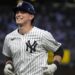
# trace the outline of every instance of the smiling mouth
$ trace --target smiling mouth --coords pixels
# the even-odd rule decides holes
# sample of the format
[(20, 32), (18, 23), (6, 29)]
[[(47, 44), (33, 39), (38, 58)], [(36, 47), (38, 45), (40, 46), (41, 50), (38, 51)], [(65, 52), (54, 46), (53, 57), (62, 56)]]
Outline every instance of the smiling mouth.
[(20, 17), (16, 17), (17, 20), (22, 20), (24, 18)]

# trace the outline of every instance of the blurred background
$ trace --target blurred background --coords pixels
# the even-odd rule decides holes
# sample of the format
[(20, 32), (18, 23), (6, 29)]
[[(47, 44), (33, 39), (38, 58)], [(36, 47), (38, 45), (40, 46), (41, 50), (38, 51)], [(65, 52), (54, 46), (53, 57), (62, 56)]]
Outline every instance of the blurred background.
[[(37, 13), (36, 14), (34, 22), (34, 25), (40, 28), (48, 31), (51, 32), (56, 40), (62, 43), (64, 50), (64, 58), (63, 56), (61, 67), (59, 67), (57, 71), (56, 70), (55, 75), (75, 75), (75, 0), (24, 0), (30, 2), (34, 5), (34, 6), (36, 10)], [(13, 8), (15, 7), (19, 0), (0, 0), (0, 75), (4, 75), (3, 72), (4, 65), (4, 61), (5, 57), (2, 54), (2, 50), (4, 39), (7, 34), (11, 32), (15, 29), (17, 28), (16, 23), (15, 25), (14, 15), (12, 11)], [(51, 63), (52, 62), (53, 54), (50, 50), (48, 56), (48, 63)]]

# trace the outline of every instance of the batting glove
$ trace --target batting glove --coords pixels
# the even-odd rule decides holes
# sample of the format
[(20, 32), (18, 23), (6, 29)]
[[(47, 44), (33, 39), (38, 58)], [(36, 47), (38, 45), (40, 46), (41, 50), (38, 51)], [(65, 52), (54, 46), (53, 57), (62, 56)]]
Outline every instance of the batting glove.
[(50, 65), (46, 65), (42, 67), (44, 71), (44, 73), (43, 71), (44, 75), (53, 75), (54, 73), (57, 69), (56, 63), (55, 65), (54, 63)]
[(11, 64), (6, 64), (4, 70), (4, 74), (7, 75), (14, 75), (16, 74), (12, 71), (13, 67)]

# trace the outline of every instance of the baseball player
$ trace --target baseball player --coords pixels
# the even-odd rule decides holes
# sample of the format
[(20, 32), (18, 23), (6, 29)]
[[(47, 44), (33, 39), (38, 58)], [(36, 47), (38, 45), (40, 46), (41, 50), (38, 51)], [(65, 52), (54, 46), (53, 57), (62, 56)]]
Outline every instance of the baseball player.
[[(4, 74), (7, 75), (53, 75), (54, 73), (57, 69), (60, 64), (61, 60), (63, 56), (63, 50), (61, 46), (61, 43), (60, 43), (55, 40), (50, 32), (40, 29), (32, 25), (33, 21), (33, 20), (35, 16), (35, 11), (33, 5), (27, 2), (23, 1), (19, 2), (14, 10), (15, 15), (15, 19), (16, 23), (18, 26), (18, 28), (12, 32), (8, 34), (5, 38), (4, 44), (3, 47), (3, 51), (2, 51), (3, 53), (6, 57), (6, 63), (4, 69)], [(52, 50), (54, 52), (54, 56), (53, 63), (49, 65), (47, 63), (47, 54), (48, 50)]]

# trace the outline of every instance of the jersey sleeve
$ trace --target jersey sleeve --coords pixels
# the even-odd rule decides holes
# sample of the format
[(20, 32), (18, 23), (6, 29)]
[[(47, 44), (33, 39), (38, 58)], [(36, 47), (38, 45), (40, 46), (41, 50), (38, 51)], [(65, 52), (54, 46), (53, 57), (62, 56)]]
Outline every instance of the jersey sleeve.
[(57, 50), (61, 45), (61, 43), (57, 42), (54, 38), (50, 32), (46, 31), (43, 33), (43, 40), (42, 38), (43, 42), (43, 47), (47, 50), (53, 50), (53, 52), (57, 51)]
[(6, 36), (5, 38), (3, 48), (2, 52), (3, 54), (4, 55), (8, 57), (11, 57), (11, 52), (9, 46), (8, 42), (9, 44), (9, 40)]

